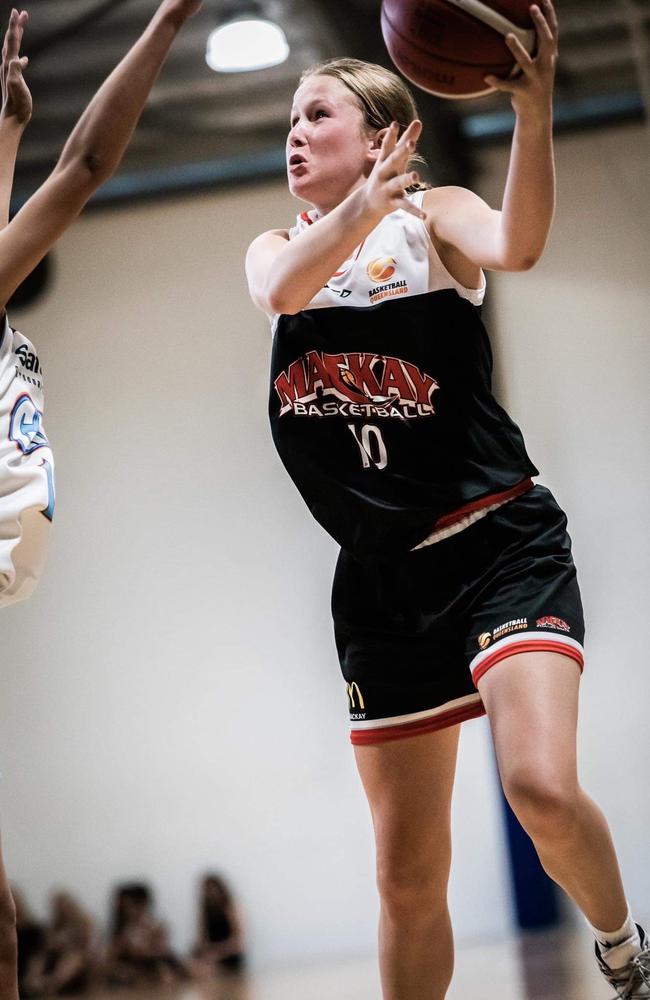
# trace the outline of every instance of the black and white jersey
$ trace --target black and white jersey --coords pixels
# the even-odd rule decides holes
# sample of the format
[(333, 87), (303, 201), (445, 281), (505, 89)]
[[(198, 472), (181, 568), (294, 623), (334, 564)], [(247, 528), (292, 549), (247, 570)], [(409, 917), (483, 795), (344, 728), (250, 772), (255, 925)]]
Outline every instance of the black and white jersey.
[[(401, 209), (385, 217), (301, 313), (272, 318), (274, 336), (269, 411), (274, 440), (282, 461), (315, 517), (344, 548), (361, 556), (406, 551), (431, 542), (459, 529), (530, 485), (530, 477), (538, 473), (527, 454), (520, 431), (494, 399), (491, 389), (492, 357), (488, 337), (480, 317), (485, 282), (477, 289), (466, 289), (447, 272), (434, 247), (424, 222)], [(305, 211), (289, 234), (293, 240), (317, 220)], [(423, 191), (410, 197), (421, 205)]]
[(54, 508), (54, 464), (51, 449), (43, 426), (44, 376), (35, 348), (26, 337), (10, 327), (5, 314), (0, 321), (0, 607), (28, 597), (36, 585), (44, 565)]

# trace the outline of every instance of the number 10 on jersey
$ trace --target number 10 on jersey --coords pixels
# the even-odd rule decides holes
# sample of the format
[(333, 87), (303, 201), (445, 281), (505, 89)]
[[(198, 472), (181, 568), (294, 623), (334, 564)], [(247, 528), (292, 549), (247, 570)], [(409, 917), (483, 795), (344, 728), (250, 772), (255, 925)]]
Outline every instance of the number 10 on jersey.
[(359, 448), (363, 468), (368, 469), (372, 467), (381, 470), (387, 467), (388, 461), (387, 449), (379, 427), (371, 424), (364, 424), (360, 429), (350, 422), (347, 426), (354, 438)]

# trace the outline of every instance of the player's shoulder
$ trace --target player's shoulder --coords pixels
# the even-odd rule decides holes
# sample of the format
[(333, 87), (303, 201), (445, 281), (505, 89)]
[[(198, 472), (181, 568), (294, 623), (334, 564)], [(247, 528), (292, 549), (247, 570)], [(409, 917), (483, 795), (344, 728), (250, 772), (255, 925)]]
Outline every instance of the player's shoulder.
[(273, 244), (279, 240), (289, 241), (290, 237), (290, 232), (286, 229), (272, 229), (261, 233), (253, 239), (248, 249), (258, 246)]
[(478, 196), (470, 190), (461, 186), (451, 185), (428, 188), (424, 193), (423, 204), (424, 210), (445, 210), (472, 202), (476, 200)]

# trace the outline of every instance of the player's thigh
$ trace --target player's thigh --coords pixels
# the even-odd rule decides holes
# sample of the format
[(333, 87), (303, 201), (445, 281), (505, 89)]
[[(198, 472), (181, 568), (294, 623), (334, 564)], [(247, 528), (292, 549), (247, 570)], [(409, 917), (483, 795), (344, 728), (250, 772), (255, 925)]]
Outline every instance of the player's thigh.
[(450, 859), (450, 815), (460, 727), (456, 725), (426, 734), (374, 745), (354, 747), (357, 765), (370, 807), (376, 837), (378, 878), (380, 885), (425, 885), (447, 879)]
[(536, 788), (542, 798), (546, 788), (569, 795), (577, 786), (576, 739), (580, 669), (578, 663), (569, 656), (558, 653), (537, 651), (517, 654), (504, 659), (489, 670), (477, 683), (490, 723), (500, 772), (506, 793), (510, 790), (534, 793)]

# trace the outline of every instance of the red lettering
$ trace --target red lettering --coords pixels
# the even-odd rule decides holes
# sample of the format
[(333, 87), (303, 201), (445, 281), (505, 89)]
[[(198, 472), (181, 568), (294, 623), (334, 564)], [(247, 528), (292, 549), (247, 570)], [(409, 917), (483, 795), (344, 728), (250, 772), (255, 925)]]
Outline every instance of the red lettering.
[(290, 406), (292, 402), (306, 395), (305, 373), (302, 358), (293, 362), (286, 373), (283, 373), (277, 377), (274, 384), (279, 396), (282, 408)]
[(420, 372), (419, 368), (413, 364), (405, 361), (403, 364), (411, 380), (416, 391), (416, 398), (418, 403), (427, 404), (431, 404), (433, 392), (439, 388), (438, 383), (430, 376), (425, 373)]
[(355, 383), (361, 392), (371, 395), (379, 395), (382, 390), (372, 368), (373, 363), (377, 360), (376, 355), (356, 354), (350, 354), (347, 356), (348, 366), (354, 377)]
[(323, 389), (331, 387), (332, 381), (329, 373), (318, 352), (314, 351), (310, 351), (306, 358), (306, 368), (307, 394), (311, 394), (315, 392), (316, 386), (320, 383)]
[(410, 401), (414, 399), (413, 387), (406, 376), (404, 368), (404, 363), (398, 359), (389, 357), (385, 359), (384, 372), (380, 391), (382, 395), (389, 395), (389, 391), (392, 387), (397, 389), (397, 397), (401, 400)]

